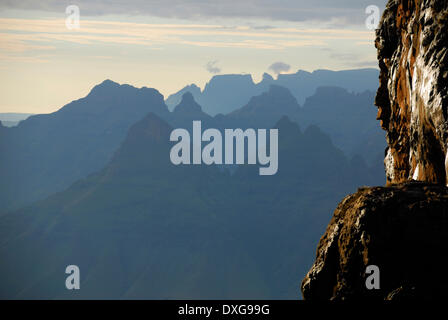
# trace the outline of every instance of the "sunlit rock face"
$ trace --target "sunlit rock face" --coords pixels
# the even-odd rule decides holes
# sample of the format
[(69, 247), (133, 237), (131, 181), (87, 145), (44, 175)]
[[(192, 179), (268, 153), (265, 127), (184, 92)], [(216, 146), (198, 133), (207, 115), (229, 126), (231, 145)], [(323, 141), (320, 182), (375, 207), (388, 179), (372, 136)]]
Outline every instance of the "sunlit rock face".
[[(359, 299), (380, 300), (434, 300), (448, 297), (448, 279), (445, 275), (445, 266), (441, 261), (443, 254), (448, 251), (448, 190), (445, 186), (413, 181), (386, 187), (360, 188), (356, 193), (344, 198), (336, 209), (334, 215), (318, 245), (316, 260), (302, 283), (302, 293), (305, 300), (355, 300)], [(367, 275), (365, 270), (372, 265), (378, 266), (381, 275), (379, 288), (372, 290), (366, 286)]]
[[(386, 130), (388, 146), (385, 157), (385, 164), (388, 186), (361, 188), (355, 193), (344, 198), (335, 211), (332, 219), (318, 245), (315, 262), (302, 282), (301, 290), (305, 300), (354, 300), (359, 299), (398, 300), (447, 299), (448, 279), (440, 267), (443, 254), (448, 251), (448, 190), (446, 186), (448, 174), (448, 123), (447, 118), (448, 92), (447, 88), (448, 76), (448, 0), (390, 0), (384, 13), (377, 32), (376, 43), (380, 68), (380, 86), (375, 100), (379, 110), (378, 115), (382, 128)], [(381, 285), (373, 290), (367, 286), (368, 270), (372, 266), (376, 266), (381, 274)]]
[(448, 99), (448, 0), (390, 0), (377, 30), (375, 43), (378, 50), (378, 58), (381, 71), (380, 76), (380, 86), (377, 93), (376, 104), (379, 110), (378, 115), (382, 127), (386, 130), (388, 146), (385, 157), (385, 165), (388, 184), (401, 182), (411, 179), (440, 184), (448, 184), (448, 117), (447, 113)]

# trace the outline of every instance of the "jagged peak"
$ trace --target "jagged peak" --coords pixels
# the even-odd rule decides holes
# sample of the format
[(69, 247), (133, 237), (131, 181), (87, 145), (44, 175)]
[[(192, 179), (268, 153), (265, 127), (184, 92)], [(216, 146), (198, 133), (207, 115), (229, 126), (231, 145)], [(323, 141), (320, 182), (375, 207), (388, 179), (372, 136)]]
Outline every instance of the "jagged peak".
[(185, 92), (182, 96), (182, 98), (179, 104), (175, 107), (173, 112), (177, 113), (180, 112), (190, 112), (188, 113), (197, 112), (202, 112), (202, 107), (196, 102), (192, 93), (190, 92)]
[(99, 84), (94, 86), (90, 92), (89, 95), (94, 94), (100, 91), (108, 90), (120, 87), (120, 84), (111, 80), (107, 79), (105, 80)]
[(188, 103), (195, 102), (193, 95), (191, 92), (185, 92), (182, 96), (181, 103)]
[(268, 92), (266, 91), (257, 96), (252, 97), (248, 104), (250, 105), (259, 101), (263, 101), (266, 99), (274, 100), (278, 102), (283, 104), (285, 103), (299, 107), (297, 100), (293, 95), (289, 89), (285, 87), (273, 84), (269, 86)]
[(274, 126), (274, 128), (278, 128), (279, 130), (285, 134), (290, 135), (300, 135), (301, 131), (300, 127), (298, 123), (291, 120), (288, 116), (284, 115), (277, 121), (277, 122)]
[(153, 88), (149, 88), (145, 86), (138, 88), (128, 84), (120, 84), (111, 80), (107, 79), (95, 86), (94, 86), (88, 95), (88, 97), (97, 96), (105, 96), (112, 95), (119, 92), (121, 94), (123, 91), (132, 92), (132, 91), (146, 93), (159, 95), (163, 98), (159, 91)]
[(263, 73), (262, 77), (262, 81), (273, 81), (274, 79), (270, 74), (265, 72), (266, 73)]
[(125, 143), (130, 140), (136, 139), (141, 139), (142, 137), (147, 138), (158, 141), (168, 136), (172, 130), (171, 126), (167, 122), (163, 120), (154, 113), (150, 112), (145, 117), (134, 124), (129, 130)]

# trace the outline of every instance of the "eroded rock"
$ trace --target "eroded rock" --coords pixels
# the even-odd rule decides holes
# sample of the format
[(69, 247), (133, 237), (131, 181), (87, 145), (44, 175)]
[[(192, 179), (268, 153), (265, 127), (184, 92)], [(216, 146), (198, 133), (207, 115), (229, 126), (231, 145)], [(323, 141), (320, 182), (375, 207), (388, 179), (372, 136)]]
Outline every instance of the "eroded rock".
[(447, 185), (448, 181), (448, 86), (448, 0), (390, 0), (384, 13), (377, 34), (375, 44), (378, 50), (378, 57), (380, 69), (380, 86), (377, 93), (378, 118), (387, 133), (388, 148), (386, 152), (385, 161), (387, 183), (398, 183), (411, 179)]
[[(380, 85), (375, 99), (382, 128), (386, 130), (388, 146), (385, 158), (387, 187), (361, 188), (357, 193), (347, 196), (339, 205), (318, 247), (316, 261), (302, 283), (302, 294), (305, 299), (343, 300), (364, 298), (385, 299), (438, 299), (448, 297), (448, 280), (445, 261), (448, 253), (448, 145), (448, 0), (390, 0), (384, 13), (377, 33), (376, 44), (380, 69)], [(369, 289), (366, 285), (366, 268), (371, 265), (379, 266), (380, 273), (380, 289)]]
[[(348, 196), (339, 204), (329, 225), (318, 246), (316, 261), (302, 283), (302, 294), (305, 299), (310, 300), (383, 299), (437, 299), (448, 296), (448, 278), (446, 274), (446, 257), (448, 253), (448, 187), (421, 182), (409, 182), (387, 187), (361, 188), (357, 193)], [(368, 290), (365, 283), (367, 276), (365, 272), (368, 265), (377, 265), (380, 271), (380, 290)]]

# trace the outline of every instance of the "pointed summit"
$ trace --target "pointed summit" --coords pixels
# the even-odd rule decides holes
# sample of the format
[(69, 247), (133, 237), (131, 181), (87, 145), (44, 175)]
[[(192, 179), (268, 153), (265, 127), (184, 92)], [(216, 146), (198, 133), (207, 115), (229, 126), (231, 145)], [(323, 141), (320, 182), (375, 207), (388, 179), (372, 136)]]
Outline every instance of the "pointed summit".
[(271, 85), (268, 91), (261, 94), (250, 99), (249, 103), (240, 109), (233, 112), (231, 114), (239, 115), (248, 114), (253, 114), (257, 113), (258, 115), (262, 113), (267, 114), (278, 114), (279, 118), (284, 115), (288, 115), (296, 111), (299, 107), (295, 98), (288, 89), (277, 85)]
[(109, 93), (116, 89), (120, 88), (120, 84), (111, 80), (107, 79), (105, 80), (99, 84), (93, 87), (88, 96), (100, 95)]
[(273, 127), (279, 129), (283, 135), (292, 136), (301, 136), (302, 133), (299, 125), (295, 122), (291, 121), (289, 117), (285, 115), (280, 118), (280, 120)]
[(262, 81), (274, 81), (274, 79), (270, 74), (265, 72), (264, 74), (263, 72)]
[(194, 98), (198, 101), (198, 100), (201, 95), (201, 90), (197, 85), (193, 84), (186, 86), (182, 89), (176, 93), (169, 96), (165, 101), (170, 111), (174, 110), (174, 109), (177, 105), (181, 103), (182, 98), (185, 93), (191, 93)]
[(191, 92), (187, 92), (182, 95), (182, 101), (181, 99), (182, 104), (184, 101), (185, 103), (194, 102), (194, 98)]
[(187, 92), (183, 94), (183, 95), (180, 103), (175, 107), (174, 112), (177, 113), (195, 113), (202, 112), (202, 108), (201, 107), (195, 100), (192, 93), (191, 92)]
[(192, 93), (188, 92), (183, 94), (181, 101), (174, 109), (170, 123), (176, 127), (191, 127), (191, 121), (197, 120), (209, 122), (212, 118), (209, 115), (202, 111), (202, 107), (196, 102)]
[(291, 119), (287, 116), (285, 115), (280, 118), (275, 126), (277, 128), (282, 128), (294, 126), (295, 127), (299, 127), (297, 123), (290, 120)]
[(128, 133), (127, 137), (125, 141), (134, 139), (134, 138), (147, 140), (158, 141), (168, 141), (169, 134), (172, 130), (171, 126), (155, 114), (151, 112), (149, 114), (139, 121), (134, 124), (130, 129)]
[(151, 112), (146, 116), (134, 124), (129, 130), (126, 137), (114, 155), (109, 165), (110, 171), (113, 175), (130, 174), (135, 174), (136, 170), (150, 171), (153, 172), (161, 169), (166, 167), (169, 163), (169, 139), (172, 128), (169, 124)]

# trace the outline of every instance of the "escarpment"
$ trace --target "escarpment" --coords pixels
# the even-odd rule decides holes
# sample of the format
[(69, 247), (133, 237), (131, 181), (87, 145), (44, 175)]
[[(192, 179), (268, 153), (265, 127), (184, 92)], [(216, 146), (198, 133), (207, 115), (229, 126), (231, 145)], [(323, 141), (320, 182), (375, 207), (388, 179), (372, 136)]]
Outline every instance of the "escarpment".
[[(385, 155), (386, 187), (360, 188), (357, 193), (348, 196), (339, 204), (329, 225), (318, 246), (316, 261), (302, 282), (302, 295), (307, 300), (319, 300), (384, 299), (388, 300), (411, 299), (446, 299), (448, 295), (448, 279), (445, 274), (444, 263), (448, 250), (448, 116), (448, 0), (389, 0), (376, 34), (376, 44), (380, 69), (380, 83), (375, 103), (378, 107), (378, 120), (385, 131), (388, 145)], [(378, 271), (378, 286), (373, 288), (367, 285), (369, 277), (368, 266), (375, 266)]]
[[(324, 236), (319, 243), (316, 261), (302, 283), (302, 292), (305, 299), (316, 300), (338, 300), (368, 298), (373, 299), (396, 299), (403, 298), (435, 299), (442, 296), (447, 296), (448, 280), (445, 274), (445, 260), (448, 249), (448, 188), (423, 182), (410, 182), (387, 187), (361, 188), (357, 193), (347, 196), (338, 206)], [(366, 285), (366, 270), (369, 265), (379, 266), (379, 290), (369, 290)]]
[(377, 49), (380, 69), (380, 84), (375, 103), (378, 107), (378, 115), (382, 128), (386, 130), (388, 146), (385, 159), (387, 183), (398, 183), (411, 179), (446, 185), (448, 174), (448, 112), (448, 2), (444, 0), (390, 0), (385, 10), (377, 33), (375, 44)]

